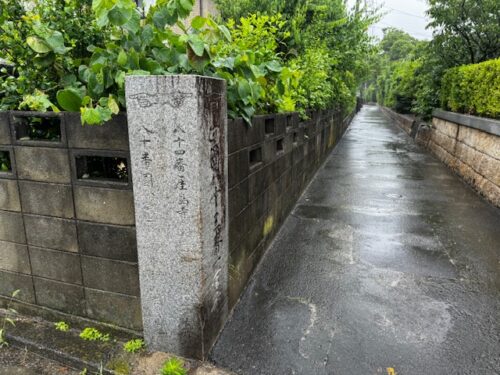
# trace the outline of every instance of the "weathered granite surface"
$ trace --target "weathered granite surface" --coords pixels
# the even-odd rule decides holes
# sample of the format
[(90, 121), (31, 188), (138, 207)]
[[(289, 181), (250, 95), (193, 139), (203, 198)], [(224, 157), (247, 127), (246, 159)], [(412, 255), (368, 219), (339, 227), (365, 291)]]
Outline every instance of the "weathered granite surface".
[(202, 358), (210, 348), (227, 316), (227, 266), (228, 258), (227, 221), (227, 194), (226, 130), (227, 122), (225, 81), (197, 76), (129, 76), (126, 81), (126, 95), (136, 220), (139, 269), (144, 335), (150, 349), (174, 352), (187, 356)]

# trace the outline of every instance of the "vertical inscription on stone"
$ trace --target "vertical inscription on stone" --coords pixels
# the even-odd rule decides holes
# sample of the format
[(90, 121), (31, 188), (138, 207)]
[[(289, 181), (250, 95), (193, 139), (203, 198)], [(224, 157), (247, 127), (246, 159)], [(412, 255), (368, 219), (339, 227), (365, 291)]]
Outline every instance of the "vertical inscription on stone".
[(187, 356), (203, 357), (215, 338), (227, 315), (227, 254), (225, 126), (226, 122), (225, 83), (221, 80), (192, 76), (131, 76), (126, 79), (126, 92), (137, 232), (142, 307), (145, 338), (152, 349), (175, 352)]

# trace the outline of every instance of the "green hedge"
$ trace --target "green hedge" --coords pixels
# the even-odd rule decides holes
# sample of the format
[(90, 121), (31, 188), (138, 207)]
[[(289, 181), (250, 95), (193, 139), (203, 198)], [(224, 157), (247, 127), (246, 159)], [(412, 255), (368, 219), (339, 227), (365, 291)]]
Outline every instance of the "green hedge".
[(451, 111), (493, 118), (500, 118), (500, 59), (490, 60), (482, 63), (457, 67), (446, 71), (442, 81), (441, 94), (441, 104), (443, 108)]

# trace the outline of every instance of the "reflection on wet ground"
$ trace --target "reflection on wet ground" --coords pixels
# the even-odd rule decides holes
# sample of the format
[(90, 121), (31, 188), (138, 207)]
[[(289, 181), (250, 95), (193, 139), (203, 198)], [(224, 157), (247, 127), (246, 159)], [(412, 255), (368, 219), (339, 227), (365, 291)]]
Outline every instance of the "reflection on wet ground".
[(212, 353), (212, 359), (218, 364), (245, 375), (318, 374), (385, 374), (390, 367), (400, 374), (500, 374), (500, 279), (499, 275), (500, 233), (500, 210), (492, 207), (465, 185), (443, 165), (412, 142), (407, 135), (393, 124), (375, 107), (365, 106), (357, 116), (343, 139), (303, 196), (264, 258)]

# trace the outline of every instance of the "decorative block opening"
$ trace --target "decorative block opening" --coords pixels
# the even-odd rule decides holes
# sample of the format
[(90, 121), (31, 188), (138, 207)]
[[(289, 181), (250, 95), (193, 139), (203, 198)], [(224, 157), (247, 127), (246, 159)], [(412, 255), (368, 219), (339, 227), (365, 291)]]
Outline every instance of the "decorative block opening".
[(78, 180), (95, 181), (116, 182), (129, 183), (129, 170), (127, 158), (122, 157), (94, 156), (81, 155), (75, 157), (76, 172), (76, 176)]
[(7, 173), (11, 173), (12, 171), (12, 167), (11, 163), (10, 152), (8, 151), (0, 150), (0, 172)]
[(277, 153), (281, 153), (284, 152), (284, 138), (283, 138), (276, 140), (276, 151)]
[(286, 127), (288, 128), (292, 126), (293, 122), (293, 116), (291, 115), (287, 115), (286, 118)]
[(265, 120), (265, 133), (266, 135), (270, 135), (275, 133), (275, 119), (273, 118), (269, 118)]
[(262, 148), (260, 147), (249, 151), (249, 162), (250, 168), (261, 163), (262, 161)]
[(61, 142), (61, 117), (55, 117), (29, 116), (19, 115), (15, 115), (13, 118), (14, 129), (16, 137), (16, 140), (25, 141), (36, 141)]
[(296, 144), (298, 143), (298, 137), (299, 139), (298, 134), (298, 132), (294, 132), (293, 135), (293, 143)]

